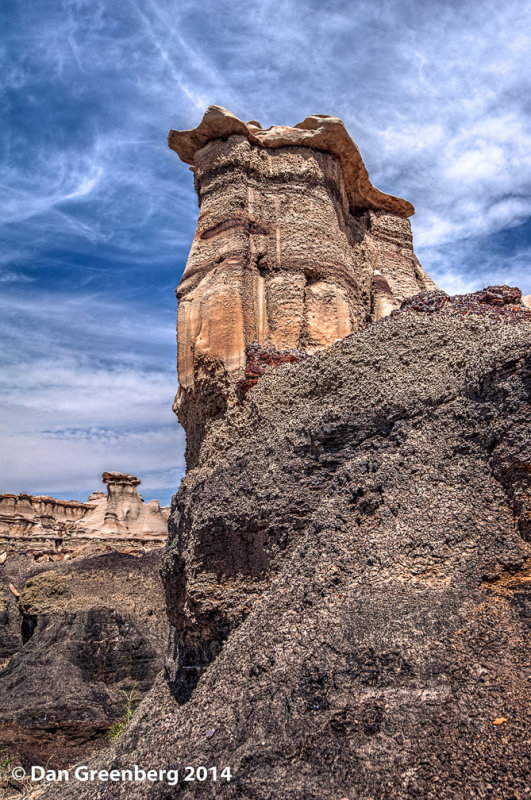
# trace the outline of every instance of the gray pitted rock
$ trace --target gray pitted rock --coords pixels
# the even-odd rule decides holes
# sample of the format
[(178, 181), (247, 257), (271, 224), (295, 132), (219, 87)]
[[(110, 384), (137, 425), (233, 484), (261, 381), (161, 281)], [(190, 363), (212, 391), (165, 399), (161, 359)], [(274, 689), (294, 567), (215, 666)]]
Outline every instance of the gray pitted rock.
[[(48, 763), (50, 767), (63, 767), (106, 746), (108, 728), (124, 711), (124, 694), (134, 689), (138, 700), (150, 689), (163, 663), (167, 632), (159, 574), (160, 550), (137, 558), (117, 552), (61, 564), (35, 564), (26, 558), (26, 571), (21, 563), (25, 557), (17, 556), (20, 598), (11, 602), (9, 616), (11, 638), (3, 644), (9, 657), (0, 670), (0, 690), (2, 697), (0, 716), (0, 750), (21, 760), (24, 766)], [(28, 561), (33, 572), (26, 573)]]
[(473, 796), (504, 800), (526, 797), (530, 767), (526, 728), (530, 695), (525, 673), (528, 657), (531, 573), (529, 531), (523, 516), (529, 494), (531, 377), (528, 321), (512, 326), (487, 316), (462, 316), (443, 307), (436, 313), (404, 312), (372, 326), (307, 359), (267, 371), (239, 404), (211, 427), (175, 499), (163, 571), (171, 633), (166, 681), (160, 680), (139, 709), (128, 732), (111, 750), (91, 761), (91, 768), (231, 766), (232, 782), (158, 783), (49, 786), (42, 798), (68, 800), (230, 798), (251, 800), (397, 800), (463, 800)]

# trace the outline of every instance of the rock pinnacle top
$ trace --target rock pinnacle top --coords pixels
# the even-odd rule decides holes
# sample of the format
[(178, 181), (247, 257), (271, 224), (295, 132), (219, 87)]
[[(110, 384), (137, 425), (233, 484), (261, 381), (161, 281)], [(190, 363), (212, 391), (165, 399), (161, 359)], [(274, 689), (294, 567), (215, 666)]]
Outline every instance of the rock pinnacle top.
[(212, 104), (207, 109), (200, 124), (194, 129), (182, 131), (170, 130), (167, 143), (179, 156), (183, 162), (193, 165), (196, 152), (213, 139), (225, 139), (233, 135), (245, 135), (252, 144), (266, 148), (295, 147), (306, 147), (332, 154), (338, 158), (341, 166), (351, 210), (360, 208), (387, 211), (406, 218), (414, 214), (415, 210), (412, 204), (405, 200), (382, 192), (372, 185), (358, 147), (351, 138), (341, 120), (333, 116), (314, 114), (292, 127), (288, 126), (274, 126), (264, 129), (255, 121), (244, 122), (225, 108)]

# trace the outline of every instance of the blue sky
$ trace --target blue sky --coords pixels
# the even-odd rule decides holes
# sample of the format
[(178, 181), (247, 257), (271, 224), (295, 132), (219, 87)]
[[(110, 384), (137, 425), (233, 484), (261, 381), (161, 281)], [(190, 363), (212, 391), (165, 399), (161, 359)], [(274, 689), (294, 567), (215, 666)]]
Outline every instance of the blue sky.
[(531, 219), (530, 6), (520, 0), (368, 1), (263, 0), (252, 4), (238, 0), (4, 0), (0, 50), (0, 247), (1, 437), (0, 491), (43, 493), (83, 499), (97, 487), (103, 469), (125, 470), (141, 476), (143, 496), (168, 502), (183, 473), (184, 436), (170, 410), (175, 389), (175, 287), (182, 273), (195, 226), (197, 207), (190, 171), (165, 144), (168, 129), (195, 127), (208, 103), (222, 104), (244, 119), (258, 119), (262, 125), (295, 124), (312, 112), (340, 116), (361, 150), (375, 186), (411, 200), (418, 210), (412, 221), (417, 255), (440, 286), (450, 292), (475, 290), (491, 283), (510, 283), (530, 294)]

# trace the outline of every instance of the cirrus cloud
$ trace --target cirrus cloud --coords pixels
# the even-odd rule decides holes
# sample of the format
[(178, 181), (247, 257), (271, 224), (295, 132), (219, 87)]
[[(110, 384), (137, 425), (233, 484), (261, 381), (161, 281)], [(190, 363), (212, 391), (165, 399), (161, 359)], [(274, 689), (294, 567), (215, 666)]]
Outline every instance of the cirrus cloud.
[(448, 291), (477, 289), (489, 283), (511, 282), (530, 293), (531, 139), (528, 62), (531, 40), (531, 9), (517, 0), (505, 2), (393, 0), (265, 0), (251, 9), (243, 0), (124, 0), (60, 0), (53, 2), (6, 0), (0, 44), (0, 211), (3, 361), (2, 382), (4, 461), (1, 488), (87, 496), (102, 469), (121, 468), (150, 475), (149, 491), (168, 495), (182, 471), (183, 435), (169, 409), (175, 385), (175, 286), (180, 278), (195, 225), (197, 206), (190, 173), (166, 147), (167, 129), (195, 127), (207, 103), (223, 104), (245, 119), (259, 119), (263, 125), (296, 123), (312, 112), (341, 116), (359, 146), (376, 186), (411, 200), (418, 210), (412, 221), (418, 255), (429, 273)]

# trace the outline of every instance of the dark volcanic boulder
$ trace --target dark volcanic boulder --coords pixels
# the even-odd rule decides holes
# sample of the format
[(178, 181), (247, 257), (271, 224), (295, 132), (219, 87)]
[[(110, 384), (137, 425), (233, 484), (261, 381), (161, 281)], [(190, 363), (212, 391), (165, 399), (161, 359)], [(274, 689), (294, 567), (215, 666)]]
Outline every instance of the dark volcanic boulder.
[(187, 475), (176, 498), (163, 570), (171, 632), (167, 679), (156, 684), (123, 739), (93, 762), (92, 768), (231, 766), (232, 782), (126, 783), (71, 784), (47, 788), (44, 798), (205, 798), (337, 800), (524, 798), (530, 781), (526, 727), (530, 696), (525, 676), (531, 603), (530, 542), (526, 511), (531, 444), (529, 438), (531, 380), (528, 323), (510, 325), (491, 319), (443, 312), (432, 315), (409, 311), (371, 327), (306, 360), (268, 372), (226, 418), (213, 426), (204, 442), (198, 466)]
[(14, 643), (14, 651), (0, 673), (0, 689), (3, 701), (0, 713), (0, 747), (6, 753), (19, 756), (23, 763), (63, 766), (106, 745), (106, 734), (112, 721), (122, 716), (125, 702), (124, 693), (134, 688), (139, 699), (150, 688), (161, 666), (167, 632), (159, 575), (160, 553), (154, 552), (138, 558), (116, 553), (56, 565), (30, 577), (23, 586), (18, 603), (11, 603), (8, 631), (12, 631), (17, 617), (19, 641)]

